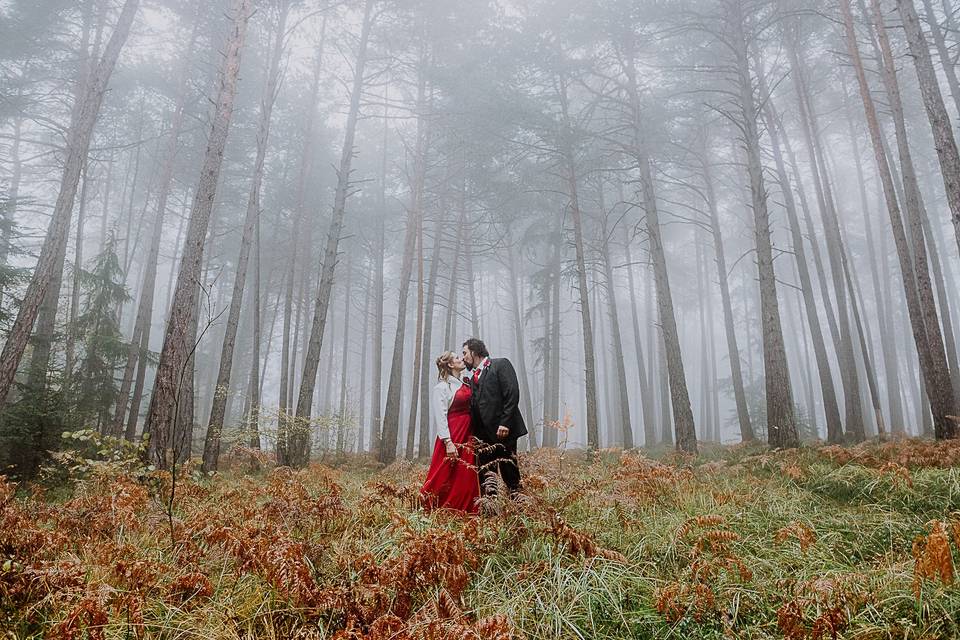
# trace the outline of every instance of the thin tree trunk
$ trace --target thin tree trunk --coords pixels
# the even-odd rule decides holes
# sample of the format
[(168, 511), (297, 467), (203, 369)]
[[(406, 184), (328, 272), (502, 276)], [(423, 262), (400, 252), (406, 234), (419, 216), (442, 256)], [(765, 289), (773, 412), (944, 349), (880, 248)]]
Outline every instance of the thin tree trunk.
[(81, 274), (83, 269), (83, 240), (86, 217), (86, 209), (89, 184), (89, 162), (85, 161), (82, 173), (82, 185), (80, 191), (80, 199), (78, 210), (73, 263), (73, 277), (71, 287), (71, 300), (66, 333), (65, 358), (64, 376), (65, 380), (65, 386), (69, 387), (75, 363), (76, 334), (75, 325), (79, 311)]
[(420, 358), (420, 425), (418, 445), (418, 456), (423, 457), (429, 457), (432, 452), (431, 442), (430, 393), (432, 386), (429, 382), (431, 360), (430, 355), (433, 332), (433, 325), (437, 286), (437, 279), (442, 241), (442, 233), (445, 225), (442, 217), (438, 217), (435, 228), (434, 237), (434, 242), (428, 279), (428, 284)]
[[(22, 178), (22, 162), (20, 154), (22, 123), (23, 119), (19, 117), (14, 119), (12, 135), (13, 139), (10, 149), (10, 156), (11, 174), (5, 201), (0, 206), (0, 267), (7, 267), (12, 246), (12, 232), (16, 222), (20, 186)], [(2, 305), (5, 292), (0, 284), (0, 309)]]
[(636, 368), (639, 381), (643, 420), (644, 446), (648, 448), (653, 446), (656, 442), (656, 418), (655, 403), (646, 364), (647, 358), (655, 358), (653, 354), (647, 353), (645, 358), (640, 329), (639, 312), (635, 281), (633, 260), (630, 248), (630, 240), (628, 237), (624, 244), (627, 264), (627, 270), (634, 344), (636, 355)]
[(567, 187), (575, 239), (575, 258), (583, 339), (586, 408), (587, 447), (596, 450), (599, 446), (599, 428), (597, 398), (596, 360), (594, 349), (594, 333), (590, 308), (582, 215), (578, 191), (578, 181), (575, 160), (570, 138), (572, 134), (567, 101), (567, 92), (565, 80), (561, 78), (558, 82), (558, 93), (562, 111), (564, 132), (560, 144), (566, 171)]
[[(508, 243), (508, 258), (510, 269), (509, 282), (514, 330), (515, 349), (520, 385), (520, 404), (527, 419), (532, 418), (533, 414), (532, 402), (530, 393), (529, 378), (527, 374), (527, 361), (525, 351), (524, 326), (524, 316), (521, 306), (521, 299), (519, 288), (516, 258), (513, 245)], [(531, 450), (537, 446), (535, 433), (532, 429), (528, 439), (528, 449)]]
[(743, 379), (740, 353), (736, 333), (729, 287), (725, 253), (712, 175), (711, 162), (705, 157), (701, 157), (701, 164), (705, 191), (710, 217), (710, 225), (715, 254), (715, 259), (721, 296), (728, 356), (731, 372), (731, 377), (742, 442), (752, 442), (756, 439), (748, 409)]
[(602, 257), (612, 335), (613, 359), (615, 364), (616, 384), (619, 397), (619, 416), (623, 449), (634, 449), (634, 440), (627, 385), (627, 377), (624, 359), (624, 352), (619, 320), (618, 303), (616, 294), (617, 286), (614, 278), (609, 245), (609, 231), (606, 218), (607, 212), (603, 210), (602, 233)]
[[(345, 265), (346, 279), (344, 287), (344, 295), (343, 342), (341, 356), (341, 378), (336, 440), (336, 455), (341, 455), (344, 451), (346, 422), (349, 396), (347, 391), (348, 381), (350, 324), (351, 308), (353, 303), (352, 296), (352, 254), (350, 254)], [(332, 351), (332, 339), (331, 341), (331, 353)]]
[(370, 309), (373, 296), (373, 274), (372, 269), (368, 269), (366, 273), (363, 319), (361, 335), (361, 352), (360, 361), (361, 365), (359, 401), (358, 406), (359, 415), (357, 422), (358, 429), (356, 450), (359, 454), (364, 451), (364, 440), (363, 433), (365, 426), (366, 418), (365, 414), (366, 406), (368, 375), (366, 371), (366, 364), (369, 358), (368, 350), (369, 344)]
[(250, 372), (249, 391), (248, 399), (249, 409), (246, 415), (251, 448), (259, 450), (261, 446), (259, 428), (261, 398), (260, 389), (260, 369), (262, 332), (261, 299), (261, 244), (260, 221), (258, 216), (256, 221), (254, 234), (253, 290), (251, 295), (253, 308), (252, 353)]
[(360, 32), (360, 41), (357, 47), (357, 58), (354, 62), (353, 86), (350, 91), (350, 105), (337, 174), (337, 184), (334, 194), (333, 210), (323, 256), (323, 264), (310, 333), (297, 400), (296, 425), (290, 438), (289, 463), (295, 466), (305, 466), (310, 458), (309, 424), (320, 361), (320, 350), (323, 344), (323, 333), (326, 323), (341, 237), (343, 233), (343, 222), (352, 186), (350, 181), (351, 165), (355, 153), (354, 142), (360, 110), (360, 97), (363, 92), (364, 70), (367, 59), (367, 44), (370, 38), (370, 30), (373, 25), (373, 0), (367, 0), (364, 5), (363, 22)]
[(409, 397), (409, 413), (407, 422), (406, 441), (406, 459), (413, 459), (415, 454), (416, 430), (417, 424), (416, 420), (419, 401), (420, 389), (423, 385), (421, 365), (424, 339), (423, 333), (424, 326), (424, 232), (423, 215), (420, 215), (419, 220), (417, 247), (417, 295), (416, 318), (413, 349), (414, 359), (411, 377), (412, 387)]
[(426, 52), (422, 49), (420, 53), (420, 70), (418, 82), (416, 147), (414, 154), (414, 181), (411, 206), (407, 218), (403, 255), (400, 272), (396, 330), (383, 421), (383, 427), (379, 460), (385, 464), (396, 460), (400, 421), (403, 351), (406, 329), (407, 304), (423, 204), (423, 193), (426, 169), (426, 159), (429, 148), (429, 134), (426, 109), (426, 78), (425, 74)]
[[(380, 451), (382, 420), (383, 343), (384, 323), (384, 300), (385, 296), (384, 273), (385, 233), (387, 163), (388, 152), (389, 114), (387, 107), (384, 107), (383, 134), (378, 201), (377, 232), (377, 246), (374, 252), (374, 303), (375, 315), (373, 331), (373, 381), (371, 397), (370, 451), (374, 456), (379, 457)], [(385, 104), (389, 97), (385, 95)]]
[(836, 300), (839, 338), (836, 344), (845, 412), (845, 432), (855, 441), (861, 441), (865, 438), (860, 388), (849, 318), (849, 311), (846, 287), (843, 276), (843, 247), (834, 197), (819, 135), (819, 126), (795, 47), (791, 46), (789, 50), (804, 133), (808, 148), (810, 165), (827, 246), (827, 252)]

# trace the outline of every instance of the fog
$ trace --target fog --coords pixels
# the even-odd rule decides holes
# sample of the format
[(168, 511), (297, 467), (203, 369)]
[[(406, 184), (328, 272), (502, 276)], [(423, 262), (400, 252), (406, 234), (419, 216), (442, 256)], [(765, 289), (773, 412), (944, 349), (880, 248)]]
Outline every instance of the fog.
[(67, 432), (86, 430), (144, 445), (158, 467), (193, 457), (210, 471), (230, 452), (258, 449), (292, 466), (359, 453), (384, 462), (431, 455), (436, 433), (427, 398), (437, 379), (436, 357), (475, 336), (515, 366), (520, 384), (519, 408), (531, 430), (519, 447), (699, 449), (754, 440), (788, 448), (805, 441), (851, 442), (898, 435), (953, 437), (960, 393), (957, 334), (960, 317), (960, 158), (955, 140), (960, 101), (956, 62), (960, 40), (951, 1), (648, 0), (544, 1), (320, 0), (2, 0), (0, 6), (0, 420), (0, 464), (30, 476)]

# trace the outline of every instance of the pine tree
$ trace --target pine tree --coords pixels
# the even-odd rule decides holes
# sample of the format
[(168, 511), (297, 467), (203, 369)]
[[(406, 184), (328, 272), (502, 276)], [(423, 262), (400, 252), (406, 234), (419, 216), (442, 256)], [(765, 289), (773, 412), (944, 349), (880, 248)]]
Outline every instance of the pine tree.
[(78, 336), (83, 336), (82, 357), (72, 390), (75, 398), (76, 416), (83, 421), (83, 426), (105, 431), (110, 423), (112, 406), (118, 392), (117, 375), (127, 351), (115, 310), (123, 303), (129, 300), (117, 251), (116, 237), (110, 236), (102, 251), (93, 261), (90, 270), (81, 270), (78, 274), (78, 280), (85, 297), (82, 310), (71, 329)]

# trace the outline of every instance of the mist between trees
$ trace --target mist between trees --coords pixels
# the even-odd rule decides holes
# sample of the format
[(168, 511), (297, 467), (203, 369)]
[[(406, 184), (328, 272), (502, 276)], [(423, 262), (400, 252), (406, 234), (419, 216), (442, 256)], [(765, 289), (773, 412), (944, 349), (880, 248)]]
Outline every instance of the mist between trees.
[(435, 435), (428, 411), (436, 357), (474, 335), (517, 367), (521, 410), (532, 429), (520, 447), (672, 447), (696, 453), (699, 443), (760, 440), (781, 448), (816, 439), (837, 443), (904, 435), (955, 436), (960, 392), (957, 334), (960, 317), (960, 163), (954, 126), (960, 114), (957, 17), (951, 0), (699, 0), (655, 1), (269, 0), (5, 0), (0, 5), (0, 331), (0, 463), (18, 476), (32, 476), (67, 432), (93, 428), (106, 436), (146, 442), (146, 458), (161, 469), (194, 456), (210, 472), (233, 446), (265, 449), (294, 467), (347, 452), (366, 452), (383, 463), (430, 454)]

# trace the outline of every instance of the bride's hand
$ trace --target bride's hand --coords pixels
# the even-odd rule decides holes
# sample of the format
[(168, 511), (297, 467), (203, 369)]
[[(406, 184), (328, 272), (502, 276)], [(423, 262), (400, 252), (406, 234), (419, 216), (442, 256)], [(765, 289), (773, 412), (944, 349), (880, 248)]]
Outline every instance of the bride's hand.
[(446, 456), (451, 459), (456, 459), (458, 456), (458, 452), (455, 444), (450, 440), (446, 440)]

